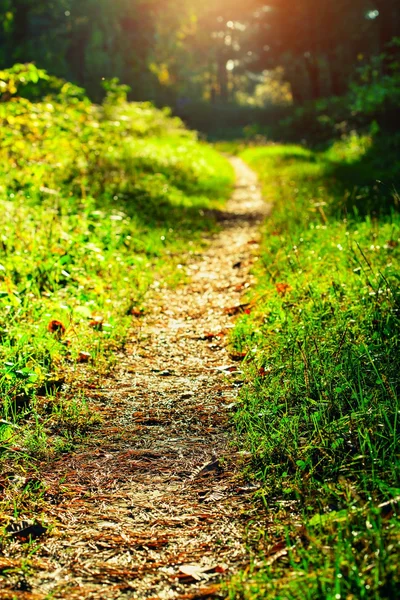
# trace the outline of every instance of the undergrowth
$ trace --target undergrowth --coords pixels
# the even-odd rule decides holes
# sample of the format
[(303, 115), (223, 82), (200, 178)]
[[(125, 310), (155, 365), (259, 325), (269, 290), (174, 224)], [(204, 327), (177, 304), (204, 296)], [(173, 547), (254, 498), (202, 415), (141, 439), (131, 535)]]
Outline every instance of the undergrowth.
[(114, 81), (106, 83), (108, 94), (102, 106), (93, 105), (79, 88), (52, 78), (52, 95), (32, 101), (22, 96), (35, 97), (36, 90), (49, 83), (49, 75), (29, 65), (19, 66), (0, 73), (0, 209), (3, 219), (0, 239), (0, 450), (31, 454), (49, 451), (49, 434), (52, 438), (52, 450), (66, 449), (89, 426), (92, 419), (84, 398), (66, 388), (72, 374), (77, 383), (109, 365), (115, 348), (122, 344), (134, 315), (138, 317), (146, 307), (146, 294), (150, 287), (181, 281), (183, 270), (178, 268), (178, 254), (188, 255), (200, 241), (200, 233), (215, 226), (205, 211), (219, 206), (229, 193), (233, 177), (227, 161), (185, 129), (181, 121), (147, 104), (128, 104), (125, 89)]
[(236, 352), (247, 353), (245, 368), (247, 380), (236, 415), (237, 434), (253, 457), (252, 474), (264, 484), (260, 496), (272, 516), (255, 563), (254, 570), (236, 578), (230, 586), (230, 598), (319, 598), (324, 599), (395, 598), (400, 584), (397, 568), (399, 533), (398, 522), (399, 478), (399, 373), (398, 368), (400, 311), (399, 278), (400, 230), (398, 186), (398, 158), (399, 138), (378, 139), (353, 135), (321, 153), (294, 146), (273, 146), (246, 149), (241, 155), (260, 175), (266, 200), (275, 203), (273, 215), (266, 226), (252, 313), (241, 318), (231, 339)]

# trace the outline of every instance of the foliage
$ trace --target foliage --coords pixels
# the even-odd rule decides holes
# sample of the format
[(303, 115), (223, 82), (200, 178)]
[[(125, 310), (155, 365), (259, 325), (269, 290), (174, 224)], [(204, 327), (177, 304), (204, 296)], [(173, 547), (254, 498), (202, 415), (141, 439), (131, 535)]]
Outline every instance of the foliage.
[[(13, 82), (23, 71), (18, 67), (2, 74), (1, 80), (7, 82), (9, 102), (0, 102), (1, 159), (0, 182), (0, 208), (4, 221), (0, 242), (0, 360), (1, 418), (8, 422), (47, 423), (46, 411), (41, 410), (44, 395), (58, 395), (71, 369), (87, 369), (83, 363), (91, 362), (98, 368), (104, 366), (110, 350), (123, 340), (131, 318), (130, 310), (141, 308), (147, 291), (154, 280), (173, 280), (179, 277), (171, 251), (196, 244), (196, 232), (213, 225), (201, 212), (221, 200), (229, 191), (232, 175), (228, 162), (210, 148), (196, 141), (195, 135), (185, 130), (181, 122), (148, 104), (129, 104), (116, 97), (115, 81), (103, 107), (94, 105), (86, 98), (71, 94), (69, 85), (64, 83), (58, 95), (36, 102), (18, 96)], [(58, 421), (65, 417), (65, 411), (58, 411)], [(28, 65), (23, 73), (36, 73)], [(50, 412), (53, 416), (58, 399)]]
[[(272, 0), (267, 4), (262, 0), (215, 0), (201, 3), (196, 0), (133, 0), (57, 0), (0, 0), (0, 60), (3, 65), (31, 62), (88, 90), (91, 97), (98, 101), (102, 98), (102, 79), (118, 78), (131, 88), (130, 97), (136, 100), (154, 100), (160, 105), (167, 104), (174, 106), (179, 113), (182, 107), (193, 103), (192, 116), (198, 99), (213, 104), (235, 102), (238, 91), (241, 98), (251, 96), (265, 70), (269, 79), (277, 68), (284, 70), (285, 82), (296, 105), (331, 96), (343, 95), (352, 80), (361, 54), (366, 58), (382, 53), (392, 38), (400, 33), (400, 12), (397, 0), (354, 0), (351, 4), (346, 0), (322, 0), (317, 4), (310, 0), (300, 0), (293, 6), (279, 0)], [(258, 100), (272, 97), (264, 89)]]
[[(276, 589), (282, 598), (343, 598), (392, 597), (399, 583), (395, 570), (395, 546), (399, 533), (395, 518), (399, 475), (398, 444), (399, 376), (397, 366), (399, 347), (399, 271), (400, 223), (398, 215), (398, 140), (361, 138), (354, 135), (323, 152), (313, 152), (297, 146), (275, 146), (245, 149), (243, 156), (260, 174), (267, 200), (275, 202), (275, 211), (266, 229), (252, 314), (242, 317), (231, 339), (235, 352), (248, 354), (247, 380), (236, 417), (239, 438), (252, 453), (254, 475), (263, 481), (262, 497), (271, 510), (288, 502), (297, 515), (294, 521), (283, 509), (272, 530), (287, 549), (288, 559), (281, 565), (263, 568), (233, 585), (232, 597), (257, 598)], [(272, 546), (278, 542), (270, 535), (268, 543)], [(393, 170), (387, 168), (393, 160)]]
[[(369, 116), (379, 114), (391, 109), (397, 109), (400, 104), (400, 56), (394, 56), (388, 52), (372, 58), (360, 71), (359, 78), (359, 82), (353, 84), (351, 88), (353, 102), (352, 103), (352, 108), (359, 113), (365, 114)], [(395, 38), (390, 46), (391, 51), (396, 50), (397, 55), (399, 55), (400, 45), (400, 38)]]
[(400, 87), (398, 52), (399, 43), (395, 40), (391, 45), (392, 51), (373, 57), (369, 60), (365, 60), (359, 68), (349, 91), (346, 95), (326, 98), (288, 109), (286, 115), (277, 123), (271, 125), (266, 123), (259, 128), (267, 137), (284, 141), (295, 141), (301, 139), (313, 145), (329, 142), (355, 131), (375, 133), (382, 129), (387, 132), (395, 131), (398, 123), (398, 108), (400, 101), (399, 91)]

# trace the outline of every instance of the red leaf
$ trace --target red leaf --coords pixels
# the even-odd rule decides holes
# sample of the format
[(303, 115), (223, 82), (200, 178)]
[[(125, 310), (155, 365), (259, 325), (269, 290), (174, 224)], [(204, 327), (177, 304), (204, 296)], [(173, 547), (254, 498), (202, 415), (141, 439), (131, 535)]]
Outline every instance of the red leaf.
[(57, 337), (63, 337), (61, 336), (65, 334), (66, 329), (62, 322), (57, 320), (52, 320), (48, 325), (48, 331), (53, 334)]
[(235, 361), (242, 361), (247, 356), (247, 352), (240, 352), (242, 353), (238, 353), (230, 354), (230, 358)]
[(248, 304), (242, 304), (226, 308), (224, 309), (224, 313), (228, 314), (229, 316), (233, 316), (244, 312), (247, 314), (251, 313), (250, 312), (250, 305)]
[(224, 573), (228, 570), (228, 566), (224, 564), (220, 564), (222, 565), (217, 565), (214, 570), (217, 573)]
[(285, 283), (280, 283), (276, 284), (276, 289), (279, 295), (280, 294), (282, 296), (286, 295), (286, 293), (292, 290), (291, 286), (289, 284)]

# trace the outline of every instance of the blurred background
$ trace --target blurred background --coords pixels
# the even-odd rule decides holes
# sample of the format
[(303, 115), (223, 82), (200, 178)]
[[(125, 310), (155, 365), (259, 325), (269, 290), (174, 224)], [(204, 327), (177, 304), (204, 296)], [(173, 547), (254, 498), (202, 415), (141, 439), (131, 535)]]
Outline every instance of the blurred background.
[(168, 106), (190, 126), (214, 138), (252, 137), (260, 135), (286, 140), (324, 141), (374, 122), (380, 127), (396, 129), (399, 125), (398, 108), (400, 100), (400, 2), (393, 0), (234, 0), (0, 0), (0, 68), (8, 68), (17, 63), (31, 63), (55, 76), (66, 79), (84, 88), (91, 99), (100, 103), (104, 94), (104, 80), (118, 79), (130, 87), (129, 100), (152, 101), (158, 106)]

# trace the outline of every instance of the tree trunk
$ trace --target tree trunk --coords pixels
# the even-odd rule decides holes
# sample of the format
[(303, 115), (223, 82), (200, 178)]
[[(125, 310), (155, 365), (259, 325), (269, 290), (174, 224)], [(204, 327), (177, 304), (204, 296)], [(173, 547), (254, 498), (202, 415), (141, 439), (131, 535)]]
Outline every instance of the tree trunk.
[(72, 30), (70, 37), (70, 43), (66, 55), (67, 62), (74, 80), (80, 85), (84, 87), (85, 85), (85, 73), (86, 61), (85, 52), (89, 37), (89, 33), (85, 28), (78, 31)]
[(345, 80), (342, 73), (340, 69), (330, 61), (331, 90), (334, 96), (339, 96), (343, 95), (346, 91), (347, 87)]
[(14, 2), (13, 37), (12, 43), (14, 48), (13, 55), (13, 60), (16, 60), (20, 62), (29, 62), (32, 58), (27, 54), (26, 43), (29, 39), (29, 26), (30, 0), (19, 0)]
[(298, 83), (295, 81), (289, 81), (289, 85), (290, 85), (293, 102), (296, 106), (301, 106), (304, 102), (303, 94), (299, 88)]
[(380, 49), (383, 53), (386, 49), (387, 46), (395, 36), (400, 36), (400, 30), (399, 32), (400, 24), (399, 22), (400, 18), (400, 10), (396, 1), (396, 3), (390, 0), (376, 0), (375, 3), (379, 12), (378, 22), (380, 26), (379, 34), (380, 44)]
[(310, 82), (311, 91), (312, 99), (315, 100), (321, 98), (320, 73), (318, 62), (316, 58), (312, 57), (308, 61), (307, 59), (306, 64), (307, 70)]

